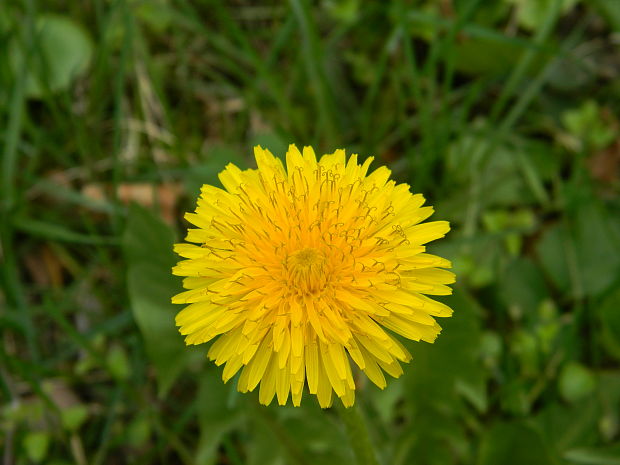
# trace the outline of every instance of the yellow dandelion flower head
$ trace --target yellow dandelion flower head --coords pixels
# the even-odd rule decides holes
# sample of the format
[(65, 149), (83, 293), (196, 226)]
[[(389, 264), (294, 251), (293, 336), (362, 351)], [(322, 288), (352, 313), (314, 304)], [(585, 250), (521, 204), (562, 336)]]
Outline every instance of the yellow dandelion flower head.
[(207, 356), (223, 367), (223, 381), (227, 381), (239, 371), (238, 391), (252, 391), (260, 384), (259, 401), (268, 405), (276, 394), (280, 405), (286, 404), (290, 393), (294, 405), (299, 406), (305, 384), (311, 394), (316, 394), (321, 407), (330, 407), (334, 391), (346, 407), (354, 404), (355, 385), (350, 359), (380, 388), (386, 387), (385, 372), (396, 378), (403, 373), (399, 362), (408, 362), (412, 356), (392, 333), (417, 341), (433, 342), (441, 329), (434, 318), (451, 316), (451, 308), (426, 296), (450, 294), (455, 275), (447, 270), (451, 262), (425, 252), (424, 244), (444, 236), (450, 227), (446, 221), (422, 222), (434, 212), (421, 194), (411, 195), (408, 185), (389, 180), (390, 172), (385, 166), (367, 174), (372, 157), (360, 165), (355, 154), (346, 161), (344, 149), (321, 157), (318, 162), (312, 147), (305, 147), (302, 153), (292, 144), (286, 154), (286, 166), (266, 149), (254, 147), (257, 169), (242, 170), (230, 163), (219, 176), (224, 189), (204, 184), (195, 213), (187, 213), (185, 218), (197, 228), (188, 229), (187, 242), (175, 245), (175, 251), (183, 258), (172, 272), (183, 277), (186, 291), (174, 296), (173, 303), (188, 304), (175, 318), (187, 344), (201, 344), (216, 338)]

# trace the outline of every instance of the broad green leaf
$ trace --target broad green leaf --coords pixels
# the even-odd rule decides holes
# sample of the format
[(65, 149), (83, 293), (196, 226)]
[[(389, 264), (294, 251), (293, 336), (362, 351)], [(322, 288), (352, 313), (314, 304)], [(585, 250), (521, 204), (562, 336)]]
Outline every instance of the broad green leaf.
[[(449, 397), (455, 394), (455, 384), (457, 380), (478, 387), (485, 376), (480, 357), (480, 342), (481, 336), (480, 319), (482, 315), (482, 311), (476, 302), (467, 294), (463, 290), (457, 289), (452, 296), (442, 300), (454, 309), (453, 316), (445, 319), (441, 318), (436, 319), (443, 328), (441, 333), (433, 344), (405, 341), (412, 354), (413, 358), (409, 365), (404, 367), (403, 382), (419, 394), (425, 394), (418, 396), (410, 392), (413, 403), (419, 404), (430, 394), (440, 401), (440, 394), (444, 393)], [(423, 404), (429, 403), (427, 398)]]
[(61, 422), (64, 428), (70, 432), (74, 432), (78, 430), (86, 420), (88, 417), (88, 411), (87, 407), (83, 404), (77, 404), (72, 406), (61, 409)]
[(124, 380), (128, 379), (131, 373), (131, 366), (125, 350), (122, 345), (113, 345), (108, 351), (106, 359), (108, 367), (113, 377), (119, 380)]
[(147, 353), (157, 372), (159, 394), (163, 398), (177, 377), (189, 362), (192, 353), (185, 345), (175, 326), (175, 315), (179, 309), (171, 303), (171, 297), (182, 290), (180, 279), (171, 274), (171, 268), (176, 262), (172, 251), (173, 239), (172, 230), (150, 211), (133, 204), (129, 211), (129, 218), (123, 238), (124, 253), (128, 264), (127, 282), (133, 315), (145, 341)]
[(504, 346), (501, 336), (497, 332), (488, 330), (481, 335), (481, 355), (486, 367), (489, 368), (494, 368), (498, 366), (502, 352), (503, 352)]
[(152, 28), (156, 33), (163, 33), (170, 25), (174, 19), (175, 11), (172, 9), (167, 0), (152, 0), (148, 2), (141, 2), (137, 3), (134, 10), (137, 17), (141, 19), (146, 24)]
[[(289, 143), (293, 141), (285, 141), (280, 135), (275, 132), (262, 132), (253, 136), (249, 142), (252, 147), (259, 145), (264, 148), (269, 149), (273, 155), (281, 159), (285, 159), (285, 156)], [(300, 148), (308, 143), (303, 141), (298, 144)], [(317, 156), (322, 155), (317, 153)]]
[(569, 217), (566, 223), (554, 225), (545, 232), (536, 246), (537, 255), (543, 269), (559, 289), (574, 297), (595, 296), (604, 293), (616, 282), (620, 273), (620, 223), (614, 212), (603, 207), (601, 203), (581, 186), (566, 190), (567, 200), (570, 204)]
[(549, 87), (565, 92), (575, 92), (575, 95), (587, 86), (594, 85), (597, 78), (597, 68), (588, 66), (587, 61), (587, 52), (580, 54), (575, 51), (581, 49), (578, 45), (571, 54), (564, 54), (554, 57), (554, 63), (549, 72), (548, 77)]
[(612, 445), (598, 448), (586, 448), (572, 449), (566, 452), (563, 457), (572, 463), (583, 465), (620, 465), (620, 443), (616, 443)]
[(574, 362), (568, 362), (563, 368), (560, 374), (558, 382), (559, 391), (563, 398), (569, 402), (573, 402), (582, 399), (587, 396), (595, 389), (596, 383), (596, 379), (589, 369), (581, 364)]
[(549, 10), (559, 6), (560, 10), (560, 14), (564, 14), (574, 7), (578, 0), (505, 0), (509, 3), (513, 4), (516, 8), (516, 17), (519, 25), (527, 29), (533, 30), (537, 30), (543, 25)]
[(546, 443), (555, 450), (557, 454), (562, 454), (566, 451), (575, 448), (589, 446), (596, 443), (598, 437), (597, 428), (601, 415), (600, 404), (591, 396), (583, 400), (569, 405), (553, 403), (544, 407), (534, 420)]
[(478, 465), (548, 465), (553, 463), (550, 449), (541, 436), (534, 428), (522, 422), (513, 422), (509, 423), (498, 423), (487, 430), (484, 434), (479, 452)]
[(196, 463), (206, 464), (215, 462), (218, 448), (224, 436), (241, 424), (246, 417), (237, 402), (240, 395), (236, 391), (236, 376), (225, 385), (221, 378), (221, 368), (209, 362), (200, 377), (197, 398), (197, 412), (200, 429), (200, 435), (196, 452)]
[(464, 428), (457, 418), (465, 412), (464, 398), (481, 412), (487, 408), (486, 373), (483, 367), (480, 349), (481, 331), (480, 326), (481, 310), (475, 301), (461, 289), (456, 289), (454, 295), (443, 300), (454, 309), (454, 316), (446, 319), (438, 319), (443, 330), (434, 344), (404, 341), (413, 356), (409, 366), (403, 366), (404, 372), (402, 379), (394, 382), (404, 383), (406, 395), (399, 414), (412, 423), (403, 425), (409, 431), (403, 433), (401, 441), (409, 442), (411, 433), (415, 439), (408, 447), (407, 455), (411, 461), (430, 465), (463, 461), (469, 453)]
[(510, 341), (510, 350), (515, 355), (519, 362), (521, 369), (521, 374), (525, 377), (534, 378), (540, 373), (541, 363), (538, 342), (534, 334), (530, 331), (523, 329), (517, 329)]
[(544, 232), (541, 239), (536, 243), (536, 254), (543, 269), (552, 282), (560, 291), (565, 292), (569, 290), (571, 279), (569, 272), (569, 267), (566, 255), (572, 246), (573, 247), (571, 239), (568, 235), (566, 227), (561, 224), (555, 224)]
[(126, 432), (127, 442), (134, 447), (140, 447), (145, 445), (149, 439), (152, 431), (152, 425), (147, 415), (143, 414), (140, 414), (133, 419), (129, 424)]
[(46, 94), (48, 90), (54, 92), (68, 88), (74, 79), (85, 72), (89, 65), (93, 52), (92, 42), (86, 31), (78, 24), (68, 17), (48, 14), (39, 17), (36, 22), (36, 36), (32, 51), (24, 50), (17, 42), (13, 42), (10, 52), (14, 73), (20, 69), (26, 56), (29, 56), (28, 69), (26, 80), (26, 95), (35, 98), (39, 98)]
[[(454, 270), (460, 283), (466, 283), (473, 288), (478, 288), (486, 286), (494, 282), (497, 278), (496, 268), (498, 261), (502, 256), (504, 248), (503, 237), (493, 233), (482, 232), (470, 238), (460, 238), (448, 239), (444, 242), (439, 242), (430, 246), (431, 253), (452, 258)], [(437, 206), (437, 210), (445, 211), (447, 210)]]
[(587, 296), (595, 296), (604, 292), (617, 281), (620, 274), (620, 216), (606, 209), (594, 198), (586, 198), (579, 202), (578, 206), (573, 214), (573, 232), (575, 239), (575, 249), (578, 267), (575, 274), (578, 276), (579, 284), (583, 286), (582, 293)]
[(305, 465), (336, 465), (344, 463), (354, 463), (353, 455), (339, 418), (333, 418), (333, 412), (321, 409), (315, 399), (308, 396), (303, 399), (300, 407), (270, 405), (268, 408), (257, 404), (256, 399), (249, 399), (252, 404), (252, 442), (248, 452), (248, 465), (261, 465), (265, 463)]
[(171, 296), (178, 292), (179, 286), (174, 285), (176, 279), (170, 279), (170, 272), (155, 268), (155, 264), (142, 264), (130, 265), (128, 273), (128, 289), (134, 316), (144, 338), (149, 358), (156, 368), (159, 386), (158, 390), (161, 397), (165, 395), (177, 377), (188, 363), (189, 349), (185, 347), (181, 336), (176, 329), (174, 319), (177, 309), (169, 301)]
[[(302, 461), (298, 460), (301, 456), (304, 465), (334, 465), (346, 463), (354, 463), (354, 458), (348, 438), (344, 433), (341, 418), (330, 416), (332, 412), (320, 408), (317, 401), (310, 396), (306, 392), (300, 408), (288, 407), (284, 409), (278, 406), (270, 408), (276, 422), (286, 433), (282, 441), (288, 459), (286, 463), (298, 463), (302, 465)], [(365, 395), (360, 392), (356, 401), (360, 410), (364, 407), (360, 398)], [(366, 416), (371, 436), (373, 431), (372, 419)], [(376, 441), (374, 445), (379, 445)]]
[(39, 432), (30, 432), (25, 435), (23, 439), (23, 445), (27, 456), (33, 463), (39, 463), (43, 461), (47, 455), (50, 441), (50, 435), (46, 432), (41, 431)]
[(599, 397), (602, 410), (601, 417), (598, 424), (602, 437), (608, 441), (616, 437), (618, 430), (618, 426), (620, 423), (620, 371), (612, 371), (598, 373), (599, 381), (597, 392), (597, 396)]
[(517, 377), (513, 377), (506, 382), (500, 387), (499, 394), (499, 399), (502, 410), (513, 415), (520, 416), (526, 415), (530, 412), (531, 406), (531, 402), (528, 395), (529, 389), (529, 385), (523, 380)]
[[(446, 158), (446, 168), (453, 182), (453, 191), (454, 199), (449, 199), (456, 205), (460, 205), (452, 218), (460, 221), (464, 220), (468, 204), (473, 201), (479, 202), (481, 210), (492, 207), (518, 205), (522, 208), (532, 202), (534, 198), (523, 177), (521, 163), (518, 156), (513, 148), (503, 144), (493, 149), (492, 153), (488, 153), (493, 131), (484, 120), (474, 126), (477, 131), (469, 131), (449, 146)], [(464, 193), (472, 192), (472, 183), (478, 193), (474, 199)]]
[(608, 21), (612, 29), (616, 32), (620, 32), (620, 3), (616, 0), (590, 0), (593, 5), (597, 8)]
[(360, 0), (348, 0), (340, 1), (328, 0), (324, 3), (324, 7), (330, 16), (343, 23), (354, 23), (359, 16), (360, 8)]
[(605, 298), (596, 310), (603, 334), (602, 341), (607, 352), (618, 360), (620, 360), (620, 287)]
[(495, 75), (508, 73), (514, 67), (514, 63), (518, 61), (526, 50), (521, 44), (499, 41), (492, 37), (486, 37), (474, 38), (470, 37), (456, 43), (454, 52), (456, 69), (464, 73), (472, 75)]
[(218, 175), (230, 162), (236, 165), (241, 169), (247, 169), (247, 162), (243, 153), (230, 146), (224, 145), (217, 145), (208, 149), (203, 162), (202, 160), (192, 165), (184, 175), (185, 181), (190, 198), (195, 199), (200, 193), (200, 189), (204, 184), (208, 184), (221, 187)]
[(515, 258), (503, 271), (499, 280), (499, 294), (500, 298), (510, 310), (512, 315), (516, 315), (523, 316), (527, 321), (532, 322), (536, 316), (538, 308), (542, 301), (548, 297), (548, 294), (543, 277), (539, 270), (532, 261), (527, 258)]
[[(176, 262), (176, 257), (173, 251), (174, 235), (170, 227), (152, 212), (136, 204), (132, 204), (128, 211), (128, 222), (123, 237), (123, 251), (130, 266), (136, 264), (153, 264), (153, 268), (160, 270), (166, 270), (167, 274), (171, 276), (170, 269)], [(178, 277), (173, 279), (178, 281)]]
[(274, 441), (273, 433), (265, 427), (254, 428), (254, 433), (252, 436), (252, 440), (247, 443), (247, 454), (248, 456), (247, 465), (262, 465), (266, 464), (273, 465), (283, 465), (287, 463), (282, 447), (279, 441)]

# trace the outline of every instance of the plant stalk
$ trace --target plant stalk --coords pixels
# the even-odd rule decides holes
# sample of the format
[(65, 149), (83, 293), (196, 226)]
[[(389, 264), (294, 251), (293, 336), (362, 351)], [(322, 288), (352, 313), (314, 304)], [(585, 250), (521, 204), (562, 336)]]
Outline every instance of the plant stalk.
[(373, 446), (365, 420), (355, 402), (352, 407), (346, 408), (337, 401), (336, 408), (343, 424), (344, 424), (349, 441), (359, 465), (380, 465), (377, 459), (377, 455)]

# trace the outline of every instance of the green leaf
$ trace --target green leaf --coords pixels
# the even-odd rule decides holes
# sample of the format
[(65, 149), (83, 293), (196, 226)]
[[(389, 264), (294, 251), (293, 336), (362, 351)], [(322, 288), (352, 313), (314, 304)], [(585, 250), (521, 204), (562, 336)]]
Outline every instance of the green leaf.
[(175, 264), (176, 258), (173, 252), (174, 236), (171, 228), (152, 212), (136, 204), (129, 206), (127, 226), (123, 236), (123, 247), (124, 253), (130, 266), (134, 264), (145, 264), (152, 263), (154, 267), (161, 270), (166, 269), (167, 274), (171, 275), (170, 270)]
[(499, 396), (502, 410), (511, 414), (518, 416), (523, 416), (529, 414), (531, 407), (531, 403), (528, 397), (528, 386), (525, 381), (516, 377), (509, 380), (500, 387)]
[(510, 347), (512, 354), (513, 352), (520, 363), (522, 375), (526, 377), (536, 377), (540, 371), (541, 365), (538, 342), (534, 334), (523, 329), (517, 329), (510, 341)]
[(457, 70), (470, 75), (495, 75), (509, 72), (516, 61), (518, 61), (525, 51), (524, 47), (521, 44), (499, 41), (492, 37), (469, 37), (464, 40), (458, 41), (455, 45), (455, 66)]
[(200, 378), (197, 396), (197, 407), (198, 421), (200, 428), (200, 436), (196, 452), (196, 463), (213, 463), (219, 446), (224, 436), (229, 432), (240, 425), (245, 418), (242, 411), (237, 404), (239, 395), (236, 391), (236, 377), (225, 385), (221, 378), (221, 369), (209, 362)]
[(532, 261), (526, 258), (517, 258), (510, 263), (504, 270), (499, 281), (499, 291), (500, 297), (513, 315), (525, 316), (531, 323), (536, 316), (538, 308), (542, 301), (548, 297), (548, 294), (543, 277), (539, 270)]
[(569, 449), (588, 446), (598, 441), (597, 426), (601, 416), (600, 406), (593, 395), (585, 399), (569, 405), (554, 403), (546, 406), (534, 419), (539, 431), (543, 434), (546, 444), (552, 445), (554, 450), (560, 455)]
[(548, 465), (553, 462), (549, 448), (539, 433), (529, 425), (519, 422), (497, 423), (484, 433), (479, 453), (477, 465), (524, 465)]
[(608, 441), (616, 437), (618, 430), (618, 426), (620, 423), (620, 371), (614, 371), (610, 372), (603, 372), (599, 373), (599, 381), (597, 393), (602, 409), (602, 413), (598, 424), (600, 432), (603, 438)]
[(85, 72), (89, 65), (93, 52), (93, 47), (91, 39), (83, 28), (67, 17), (55, 15), (41, 15), (36, 22), (36, 36), (33, 51), (26, 51), (14, 41), (9, 52), (14, 72), (20, 69), (25, 57), (29, 55), (28, 73), (26, 77), (25, 91), (28, 96), (34, 98), (39, 98), (46, 94), (47, 90), (54, 92), (68, 88), (74, 79)]
[(28, 432), (23, 439), (23, 446), (29, 459), (33, 462), (38, 463), (42, 462), (47, 455), (50, 441), (50, 435), (46, 432)]
[(204, 184), (208, 184), (221, 187), (218, 175), (230, 162), (236, 165), (241, 169), (247, 169), (247, 162), (244, 156), (245, 154), (227, 145), (215, 145), (207, 151), (204, 162), (193, 164), (183, 176), (184, 177), (188, 192), (192, 198), (196, 198), (200, 194), (200, 189)]
[(419, 404), (426, 396), (443, 391), (449, 396), (454, 394), (456, 380), (472, 385), (478, 385), (484, 377), (484, 372), (480, 358), (480, 343), (481, 335), (480, 320), (482, 312), (479, 306), (470, 296), (460, 289), (456, 289), (453, 295), (442, 300), (448, 305), (455, 310), (453, 317), (437, 319), (443, 329), (434, 344), (405, 341), (412, 354), (411, 366), (405, 366), (404, 382), (419, 394), (426, 394), (421, 396), (411, 393), (412, 400)]
[(570, 280), (569, 269), (566, 254), (568, 248), (571, 240), (564, 225), (559, 224), (555, 224), (544, 232), (542, 238), (536, 243), (536, 254), (544, 272), (547, 274), (551, 281), (560, 291), (567, 292), (570, 286)]
[(616, 32), (620, 32), (620, 3), (616, 0), (591, 0), (591, 3), (599, 9), (603, 16), (605, 16), (609, 23), (612, 29)]
[(610, 144), (616, 136), (616, 132), (609, 123), (606, 123), (603, 117), (602, 112), (597, 103), (593, 100), (587, 100), (579, 107), (565, 111), (562, 115), (562, 121), (565, 127), (586, 146), (596, 150), (600, 150)]
[(128, 266), (127, 282), (133, 315), (145, 341), (147, 353), (157, 372), (159, 396), (163, 398), (177, 377), (190, 361), (191, 352), (185, 345), (175, 326), (175, 315), (179, 308), (171, 304), (171, 297), (182, 290), (180, 279), (172, 275), (171, 269), (175, 262), (175, 257), (172, 251), (173, 235), (169, 227), (150, 211), (133, 204), (129, 210), (129, 218), (123, 238), (123, 247)]
[(549, 9), (555, 7), (554, 2), (559, 2), (560, 9), (560, 13), (564, 14), (574, 7), (578, 0), (505, 0), (509, 3), (513, 4), (516, 8), (516, 16), (518, 24), (527, 29), (536, 30), (543, 26), (545, 18)]
[[(281, 428), (280, 437), (289, 458), (289, 462), (300, 465), (356, 463), (348, 438), (343, 431), (343, 424), (341, 418), (336, 421), (331, 421), (328, 413), (319, 407), (315, 399), (306, 398), (302, 402), (301, 407), (297, 408), (293, 407), (283, 408), (275, 405), (270, 409), (275, 421), (272, 429)], [(359, 398), (356, 402), (360, 402)]]
[[(462, 290), (457, 288), (453, 296), (442, 300), (454, 309), (454, 315), (450, 318), (438, 319), (443, 330), (434, 344), (403, 341), (413, 356), (410, 366), (404, 366), (404, 374), (401, 381), (405, 386), (405, 405), (401, 413), (405, 418), (409, 418), (412, 423), (407, 425), (408, 431), (403, 438), (405, 442), (410, 441), (409, 435), (413, 434), (416, 440), (409, 446), (408, 457), (411, 462), (425, 463), (430, 465), (448, 463), (455, 459), (451, 456), (455, 451), (462, 456), (468, 454), (467, 446), (463, 447), (463, 443), (467, 444), (464, 428), (458, 420), (464, 409), (463, 398), (480, 411), (485, 411), (487, 407), (486, 376), (480, 351), (481, 331), (480, 322), (482, 311), (475, 301)], [(465, 457), (460, 457), (461, 461), (466, 462)]]
[(562, 397), (569, 402), (573, 402), (582, 399), (591, 393), (594, 389), (596, 385), (596, 380), (594, 376), (587, 367), (575, 362), (568, 362), (563, 368), (559, 376), (558, 385)]
[(107, 354), (106, 361), (112, 375), (116, 380), (126, 380), (130, 376), (131, 370), (130, 363), (128, 359), (127, 354), (123, 347), (119, 345), (113, 345), (109, 350)]
[(273, 432), (266, 428), (256, 428), (252, 437), (252, 441), (249, 441), (247, 445), (247, 465), (280, 464), (286, 464), (286, 457), (279, 441), (274, 441)]
[(556, 224), (546, 231), (536, 247), (537, 255), (544, 270), (559, 289), (574, 297), (595, 296), (604, 293), (616, 282), (620, 273), (620, 223), (616, 215), (605, 209), (601, 202), (580, 187), (567, 191), (567, 196), (572, 208), (569, 212), (570, 217), (566, 224)]
[(246, 405), (250, 405), (251, 421), (257, 426), (252, 429), (252, 439), (247, 446), (248, 465), (261, 465), (267, 463), (282, 463), (300, 465), (328, 465), (356, 463), (340, 419), (333, 419), (329, 412), (320, 408), (316, 399), (304, 398), (300, 407), (271, 405), (267, 407), (259, 405), (256, 397), (248, 399)]
[(597, 312), (603, 334), (602, 341), (605, 348), (610, 355), (620, 361), (620, 287), (605, 298), (601, 304), (597, 307)]
[(61, 420), (63, 427), (67, 430), (71, 432), (77, 431), (86, 420), (88, 416), (88, 410), (86, 406), (82, 404), (78, 404), (65, 408), (61, 409)]
[(129, 423), (126, 434), (127, 434), (127, 442), (134, 447), (140, 447), (145, 445), (151, 436), (152, 429), (151, 422), (146, 414), (139, 415)]
[(145, 340), (147, 353), (157, 372), (160, 397), (164, 397), (175, 380), (189, 362), (189, 352), (175, 326), (175, 315), (178, 309), (170, 303), (171, 296), (178, 292), (181, 288), (178, 280), (171, 277), (171, 272), (157, 267), (155, 263), (141, 263), (130, 265), (128, 276), (128, 288), (134, 317)]
[(567, 460), (573, 463), (585, 465), (620, 465), (620, 442), (613, 445), (599, 448), (582, 448), (569, 450), (562, 456)]
[(324, 3), (324, 7), (330, 16), (339, 21), (345, 23), (354, 23), (359, 16), (360, 4), (360, 0), (349, 0), (339, 1), (329, 0)]
[(488, 330), (481, 335), (481, 356), (487, 368), (494, 368), (498, 366), (503, 349), (503, 341), (501, 336), (496, 332)]
[[(265, 149), (269, 149), (272, 154), (280, 159), (284, 159), (289, 143), (293, 141), (286, 141), (278, 134), (274, 132), (263, 132), (254, 135), (250, 141), (252, 147), (259, 145)], [(297, 145), (301, 149), (302, 146), (307, 144), (303, 142)]]
[(173, 22), (175, 13), (174, 9), (170, 7), (167, 0), (152, 0), (149, 2), (141, 2), (136, 4), (135, 9), (135, 15), (143, 21), (157, 33), (163, 33), (170, 25)]
[(584, 296), (593, 296), (601, 294), (611, 287), (620, 275), (620, 224), (618, 215), (606, 210), (595, 198), (587, 198), (580, 201), (573, 214), (574, 220), (573, 233), (575, 237), (575, 251), (578, 267), (576, 271)]
[(457, 220), (463, 218), (467, 210), (467, 204), (462, 202), (472, 202), (471, 195), (462, 195), (466, 192), (471, 192), (473, 184), (479, 192), (475, 199), (480, 205), (481, 210), (496, 206), (511, 206), (518, 205), (522, 208), (533, 201), (533, 197), (523, 177), (521, 163), (515, 149), (505, 144), (501, 144), (493, 150), (492, 156), (480, 157), (475, 154), (486, 153), (492, 139), (493, 128), (486, 121), (482, 121), (449, 146), (446, 158), (446, 168), (450, 176), (454, 180), (453, 201), (455, 205), (462, 204), (455, 213)]

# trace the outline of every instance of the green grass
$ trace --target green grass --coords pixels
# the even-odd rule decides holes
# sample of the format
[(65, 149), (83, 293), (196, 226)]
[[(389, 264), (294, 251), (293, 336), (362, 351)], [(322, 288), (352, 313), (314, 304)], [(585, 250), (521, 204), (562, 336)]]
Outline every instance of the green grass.
[(0, 13), (0, 116), (0, 341), (0, 449), (5, 464), (203, 463), (207, 464), (354, 463), (354, 455), (335, 409), (322, 412), (309, 394), (300, 409), (259, 406), (256, 395), (241, 395), (220, 381), (220, 369), (205, 360), (206, 348), (186, 349), (172, 322), (177, 309), (168, 302), (180, 283), (168, 272), (175, 259), (169, 246), (186, 229), (182, 212), (192, 210), (200, 184), (217, 182), (217, 173), (229, 162), (251, 167), (251, 147), (259, 143), (281, 156), (289, 143), (315, 146), (320, 152), (342, 147), (390, 166), (396, 179), (425, 194), (441, 219), (449, 219), (454, 230), (433, 249), (452, 260), (458, 277), (454, 295), (445, 300), (456, 310), (435, 345), (408, 344), (414, 358), (405, 375), (382, 391), (365, 384), (357, 397), (382, 464), (620, 464), (620, 250), (618, 33), (620, 29), (620, 8), (615, 0), (539, 1), (478, 0), (366, 2), (293, 0), (280, 3), (167, 0), (14, 1), (1, 7)]

